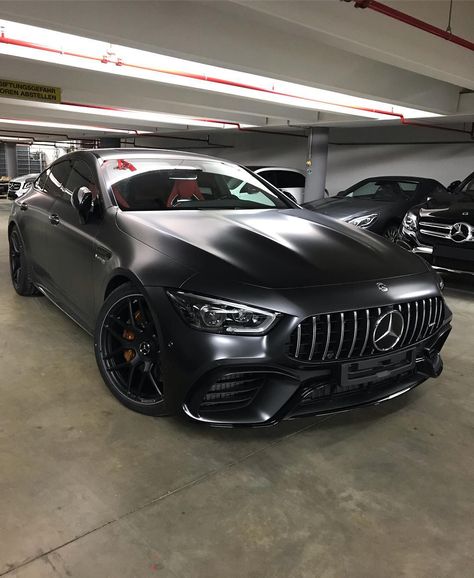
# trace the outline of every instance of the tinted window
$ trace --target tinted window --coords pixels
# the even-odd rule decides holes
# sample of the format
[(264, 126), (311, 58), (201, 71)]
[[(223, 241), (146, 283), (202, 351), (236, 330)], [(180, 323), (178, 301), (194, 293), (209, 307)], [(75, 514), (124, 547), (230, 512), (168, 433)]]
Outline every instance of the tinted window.
[(79, 159), (74, 161), (70, 172), (66, 187), (66, 194), (71, 195), (77, 188), (86, 187), (93, 193), (95, 199), (98, 195), (98, 187), (96, 183), (96, 180), (90, 167), (85, 161)]
[(465, 183), (466, 184), (462, 187), (461, 192), (472, 193), (474, 192), (474, 177), (473, 177)]
[(371, 199), (381, 201), (394, 201), (405, 198), (409, 200), (415, 196), (419, 185), (418, 181), (397, 181), (376, 179), (378, 180), (367, 181), (356, 185), (348, 190), (343, 196), (353, 198)]
[(304, 188), (305, 184), (305, 177), (299, 173), (292, 171), (274, 171), (277, 173), (278, 187), (281, 188)]
[(269, 170), (267, 171), (262, 171), (258, 173), (260, 177), (264, 178), (266, 180), (274, 186), (280, 189), (278, 179), (278, 172), (273, 170)]
[(45, 190), (47, 194), (56, 198), (61, 198), (65, 193), (65, 188), (70, 172), (70, 164), (69, 160), (65, 160), (56, 163), (50, 167), (49, 176), (45, 185)]
[(50, 169), (47, 169), (39, 176), (35, 183), (35, 187), (41, 190), (45, 190), (45, 186), (48, 178), (49, 170)]
[(404, 191), (416, 191), (420, 183), (416, 182), (411, 182), (399, 181), (398, 184), (399, 185), (401, 190)]

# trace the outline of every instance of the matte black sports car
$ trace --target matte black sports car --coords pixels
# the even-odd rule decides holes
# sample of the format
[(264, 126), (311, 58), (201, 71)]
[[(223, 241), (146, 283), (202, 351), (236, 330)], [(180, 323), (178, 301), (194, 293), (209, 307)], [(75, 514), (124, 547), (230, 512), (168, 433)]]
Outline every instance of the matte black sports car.
[(421, 255), (436, 269), (447, 272), (474, 274), (474, 173), (472, 173), (450, 194), (435, 195), (430, 200), (408, 212), (404, 218), (400, 236), (399, 244)]
[(444, 186), (436, 180), (416, 177), (388, 176), (386, 177), (372, 177), (359, 182), (346, 190), (339, 192), (337, 196), (304, 204), (306, 208), (347, 222), (386, 237), (393, 242), (397, 239), (398, 231), (403, 218), (407, 211), (413, 206), (423, 202), (430, 196), (442, 192), (447, 192)]
[(405, 392), (441, 372), (440, 350), (450, 330), (451, 314), (442, 297), (438, 275), (419, 257), (363, 231), (303, 209), (243, 168), (219, 159), (177, 152), (120, 149), (75, 152), (58, 160), (38, 178), (31, 190), (13, 203), (9, 228), (11, 275), (16, 292), (26, 296), (40, 290), (93, 335), (98, 368), (111, 392), (129, 408), (154, 416), (174, 412), (217, 425), (267, 425), (284, 418), (344, 410), (354, 406), (380, 402)]

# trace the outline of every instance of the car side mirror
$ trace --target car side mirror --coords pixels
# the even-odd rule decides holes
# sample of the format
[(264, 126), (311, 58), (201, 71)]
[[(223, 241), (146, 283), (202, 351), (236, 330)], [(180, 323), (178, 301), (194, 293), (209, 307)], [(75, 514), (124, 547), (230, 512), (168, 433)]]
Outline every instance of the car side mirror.
[(447, 188), (447, 190), (450, 192), (454, 192), (458, 187), (461, 183), (461, 181), (459, 180), (454, 180)]
[(89, 188), (85, 186), (81, 186), (74, 190), (71, 197), (71, 204), (78, 212), (81, 224), (86, 224), (88, 221), (93, 210), (94, 203), (93, 199), (93, 195)]
[(337, 197), (342, 197), (344, 196), (346, 191), (344, 189), (343, 191), (339, 191), (336, 196)]

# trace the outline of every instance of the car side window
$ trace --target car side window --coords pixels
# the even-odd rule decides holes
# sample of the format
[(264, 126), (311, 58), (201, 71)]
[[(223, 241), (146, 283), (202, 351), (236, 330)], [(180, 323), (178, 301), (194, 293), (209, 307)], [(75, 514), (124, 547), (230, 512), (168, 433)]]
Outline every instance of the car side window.
[(275, 171), (277, 178), (279, 188), (304, 188), (305, 184), (305, 177), (299, 173), (295, 171)]
[(39, 176), (35, 182), (35, 187), (40, 190), (46, 192), (45, 188), (49, 173), (49, 168), (48, 168)]
[(65, 185), (67, 182), (70, 172), (70, 163), (69, 159), (64, 161), (59, 161), (51, 166), (49, 172), (49, 177), (46, 182), (44, 191), (50, 196), (57, 198), (63, 198), (65, 194)]
[(65, 192), (69, 199), (73, 192), (80, 187), (87, 187), (92, 193), (95, 200), (99, 194), (99, 188), (97, 184), (97, 181), (90, 166), (82, 159), (78, 159), (73, 162), (65, 188)]
[(379, 188), (378, 184), (374, 181), (370, 181), (365, 183), (359, 187), (347, 194), (346, 197), (354, 197), (373, 196)]
[(468, 181), (462, 189), (462, 192), (474, 192), (474, 178), (472, 178), (472, 179)]
[(262, 171), (258, 172), (259, 176), (261, 177), (270, 183), (274, 186), (278, 188), (280, 188), (280, 186), (278, 178), (278, 172), (273, 170), (265, 170), (267, 171)]

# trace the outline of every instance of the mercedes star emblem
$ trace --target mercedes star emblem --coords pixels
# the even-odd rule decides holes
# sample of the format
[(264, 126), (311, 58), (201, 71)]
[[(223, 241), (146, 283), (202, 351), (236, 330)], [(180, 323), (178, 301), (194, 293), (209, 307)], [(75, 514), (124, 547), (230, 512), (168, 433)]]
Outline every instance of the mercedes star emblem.
[(391, 310), (381, 315), (376, 322), (373, 334), (373, 342), (374, 346), (377, 350), (382, 352), (391, 350), (398, 344), (402, 337), (405, 325), (404, 319), (401, 313), (395, 310)]
[(377, 282), (377, 288), (382, 292), (388, 292), (388, 287), (383, 283), (379, 282), (378, 284)]
[(472, 239), (471, 227), (467, 223), (461, 222), (453, 225), (450, 232), (450, 236), (453, 241), (460, 243), (465, 242)]

